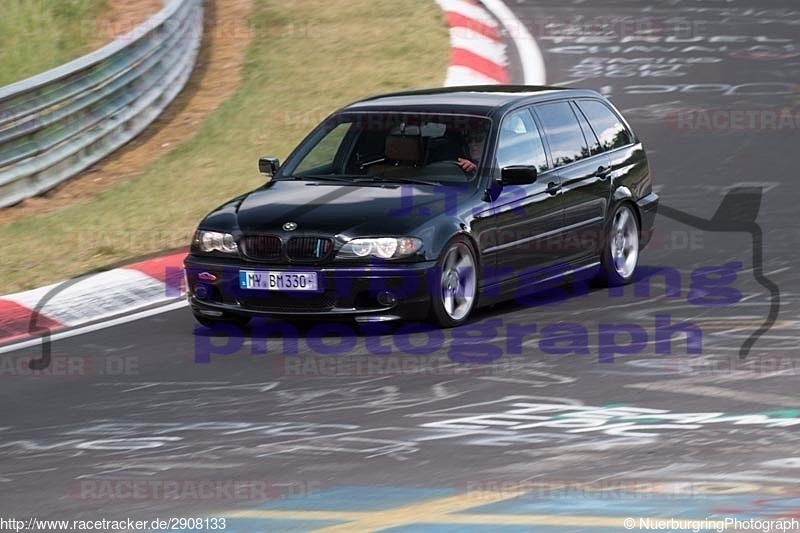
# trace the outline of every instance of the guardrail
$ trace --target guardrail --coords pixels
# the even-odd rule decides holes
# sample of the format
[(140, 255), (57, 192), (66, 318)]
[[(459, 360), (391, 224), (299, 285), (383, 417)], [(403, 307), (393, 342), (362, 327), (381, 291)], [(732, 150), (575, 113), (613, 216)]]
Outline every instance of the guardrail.
[(43, 192), (78, 173), (132, 139), (156, 118), (184, 87), (194, 67), (202, 37), (202, 0), (166, 0), (166, 6), (147, 21), (99, 50), (31, 78), (0, 88), (0, 208)]

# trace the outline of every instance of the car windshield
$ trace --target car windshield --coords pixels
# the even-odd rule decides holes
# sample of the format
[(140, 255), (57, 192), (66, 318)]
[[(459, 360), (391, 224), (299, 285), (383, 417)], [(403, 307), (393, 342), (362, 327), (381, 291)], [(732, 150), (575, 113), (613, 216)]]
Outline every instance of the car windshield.
[(354, 183), (385, 182), (432, 184), (463, 183), (471, 181), (478, 173), (485, 158), (486, 139), (491, 124), (487, 118), (467, 115), (425, 113), (360, 112), (338, 114), (331, 117), (297, 148), (275, 179), (314, 179), (334, 181), (350, 181)]

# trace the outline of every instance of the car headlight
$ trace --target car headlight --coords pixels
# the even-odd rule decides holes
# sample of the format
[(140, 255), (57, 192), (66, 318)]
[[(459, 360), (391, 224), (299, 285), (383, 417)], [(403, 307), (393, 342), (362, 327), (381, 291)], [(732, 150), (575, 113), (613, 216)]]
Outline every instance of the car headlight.
[(226, 233), (212, 231), (197, 230), (192, 243), (194, 248), (206, 253), (217, 251), (224, 253), (236, 253), (239, 249), (232, 234)]
[(376, 257), (382, 259), (395, 259), (409, 256), (419, 251), (422, 247), (422, 240), (411, 237), (403, 237), (399, 238), (389, 237), (382, 237), (380, 238), (357, 238), (348, 242), (341, 248), (337, 254), (337, 258), (344, 259), (349, 259), (370, 257)]

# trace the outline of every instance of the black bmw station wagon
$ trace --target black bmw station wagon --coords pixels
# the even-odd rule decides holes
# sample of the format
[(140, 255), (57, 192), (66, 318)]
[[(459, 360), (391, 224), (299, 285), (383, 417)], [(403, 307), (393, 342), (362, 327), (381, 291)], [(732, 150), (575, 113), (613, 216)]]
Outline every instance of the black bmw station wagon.
[(496, 303), (581, 274), (600, 275), (613, 285), (631, 282), (641, 248), (648, 243), (658, 204), (643, 144), (610, 102), (595, 91), (552, 87), (488, 86), (408, 91), (363, 99), (333, 113), (304, 139), (282, 165), (275, 158), (261, 157), (258, 168), (268, 178), (265, 185), (220, 205), (200, 222), (185, 262), (190, 304), (196, 319), (207, 327), (223, 321), (243, 325), (256, 314), (289, 318), (351, 317), (362, 322), (424, 318), (443, 328), (462, 324), (477, 306)]

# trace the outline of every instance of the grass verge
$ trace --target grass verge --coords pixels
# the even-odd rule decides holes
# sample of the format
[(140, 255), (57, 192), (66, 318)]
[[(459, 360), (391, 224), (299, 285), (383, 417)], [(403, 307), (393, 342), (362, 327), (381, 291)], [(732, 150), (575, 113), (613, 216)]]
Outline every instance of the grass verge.
[(106, 0), (3, 0), (0, 6), (0, 87), (15, 82), (57, 66), (91, 51), (90, 46), (94, 37), (92, 31), (87, 31), (87, 22), (91, 22), (106, 7)]
[(351, 0), (347, 2), (256, 0), (248, 29), (219, 27), (229, 39), (249, 30), (253, 38), (245, 61), (243, 86), (207, 119), (195, 138), (151, 164), (141, 176), (107, 190), (87, 202), (0, 225), (0, 237), (5, 241), (0, 295), (58, 281), (104, 265), (164, 249), (187, 245), (197, 223), (203, 215), (230, 197), (258, 186), (263, 180), (255, 168), (259, 155), (275, 155), (282, 159), (317, 122), (339, 106), (366, 95), (405, 88), (441, 86), (449, 55), (448, 33), (439, 7), (431, 0)]

